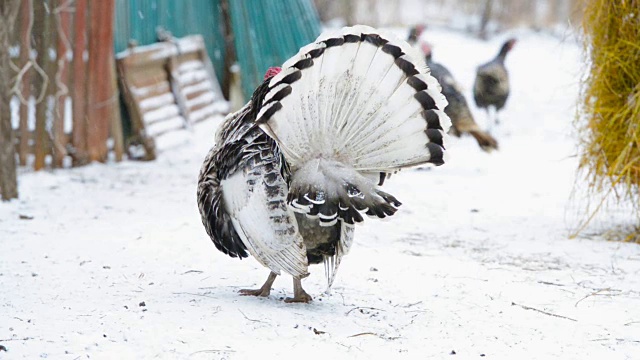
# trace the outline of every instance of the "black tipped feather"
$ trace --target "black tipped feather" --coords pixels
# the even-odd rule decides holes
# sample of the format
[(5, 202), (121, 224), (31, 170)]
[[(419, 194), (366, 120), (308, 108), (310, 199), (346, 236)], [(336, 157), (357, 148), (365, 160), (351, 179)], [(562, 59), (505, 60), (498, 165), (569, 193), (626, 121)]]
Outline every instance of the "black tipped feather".
[(302, 77), (302, 73), (300, 71), (296, 71), (286, 76), (282, 79), (280, 83), (292, 84), (293, 83), (298, 80)]
[(423, 81), (417, 77), (416, 76), (412, 76), (407, 79), (407, 84), (411, 86), (417, 92), (419, 92), (427, 89), (428, 85)]
[(348, 34), (344, 36), (344, 41), (347, 43), (354, 43), (359, 42), (361, 41), (361, 37), (356, 35), (350, 34)]
[(265, 112), (261, 118), (256, 121), (257, 125), (265, 122), (269, 120), (273, 115), (274, 114), (281, 109), (282, 109), (282, 104), (279, 102), (274, 102), (272, 106), (266, 111)]
[(396, 59), (397, 59), (403, 55), (404, 55), (404, 53), (401, 49), (400, 47), (388, 43), (384, 45), (383, 45), (381, 49), (382, 51), (391, 55)]
[(440, 130), (432, 129), (428, 129), (425, 131), (430, 142), (433, 143), (437, 144), (444, 148), (443, 141), (443, 136), (441, 131)]
[(377, 34), (364, 34), (364, 41), (368, 42), (378, 47), (383, 46), (388, 43), (388, 40), (384, 39)]
[(437, 113), (432, 109), (428, 110), (425, 110), (421, 113), (424, 119), (426, 120), (427, 124), (427, 129), (434, 129), (443, 130), (442, 126), (441, 126), (439, 117)]
[(313, 66), (314, 63), (312, 58), (306, 58), (301, 60), (299, 60), (295, 65), (294, 63), (294, 67), (300, 70), (302, 70), (310, 67)]
[(324, 44), (325, 42), (327, 48), (331, 47), (340, 46), (344, 44), (345, 40), (343, 37), (338, 37), (340, 38), (331, 38), (324, 41)]
[(419, 101), (423, 109), (427, 110), (432, 109), (438, 109), (434, 100), (427, 92), (423, 91), (422, 91), (415, 94), (414, 98)]
[(404, 72), (406, 76), (410, 77), (419, 74), (418, 70), (416, 69), (414, 64), (409, 61), (405, 59), (400, 57), (395, 60), (395, 64)]
[(431, 155), (430, 158), (429, 162), (432, 163), (437, 166), (444, 164), (443, 156), (444, 156), (443, 148), (439, 145), (430, 142), (430, 143), (425, 144), (429, 150)]

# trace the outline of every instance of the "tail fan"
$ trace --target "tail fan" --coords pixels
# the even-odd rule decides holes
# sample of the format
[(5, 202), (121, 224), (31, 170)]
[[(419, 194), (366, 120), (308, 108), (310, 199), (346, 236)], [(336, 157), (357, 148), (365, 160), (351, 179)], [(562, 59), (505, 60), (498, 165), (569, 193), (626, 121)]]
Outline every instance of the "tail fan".
[(400, 204), (398, 200), (378, 188), (385, 176), (406, 167), (429, 163), (440, 165), (444, 163), (444, 135), (452, 123), (443, 111), (447, 103), (437, 82), (430, 74), (420, 55), (405, 42), (367, 26), (355, 26), (323, 34), (313, 43), (304, 47), (282, 66), (282, 71), (271, 79), (256, 121), (267, 134), (276, 140), (292, 171), (292, 178), (288, 199), (294, 210), (319, 219), (321, 225), (332, 226), (339, 219), (348, 224), (362, 221), (361, 212), (378, 217), (392, 215)]

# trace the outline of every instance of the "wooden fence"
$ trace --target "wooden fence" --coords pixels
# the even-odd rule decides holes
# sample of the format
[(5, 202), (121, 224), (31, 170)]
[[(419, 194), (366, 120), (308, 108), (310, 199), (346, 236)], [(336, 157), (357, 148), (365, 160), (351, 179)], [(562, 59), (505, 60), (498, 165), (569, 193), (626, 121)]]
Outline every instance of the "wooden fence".
[(47, 166), (55, 168), (72, 165), (82, 165), (92, 161), (106, 161), (112, 149), (117, 162), (123, 157), (123, 143), (113, 47), (114, 0), (91, 1), (87, 0), (23, 0), (21, 5), (17, 29), (12, 45), (19, 50), (12, 61), (16, 72), (15, 92), (19, 101), (18, 118), (14, 123), (16, 145), (20, 166), (30, 165), (37, 171)]

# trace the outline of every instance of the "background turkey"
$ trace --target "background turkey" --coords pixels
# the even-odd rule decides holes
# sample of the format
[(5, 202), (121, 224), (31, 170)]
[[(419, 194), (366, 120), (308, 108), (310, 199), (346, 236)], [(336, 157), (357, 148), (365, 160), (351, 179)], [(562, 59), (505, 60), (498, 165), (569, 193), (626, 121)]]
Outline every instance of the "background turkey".
[(474, 99), (478, 107), (486, 109), (488, 113), (493, 113), (490, 117), (490, 122), (498, 123), (497, 112), (504, 107), (509, 95), (509, 79), (507, 70), (504, 63), (506, 57), (508, 53), (513, 47), (517, 39), (508, 39), (502, 46), (497, 56), (489, 62), (478, 67), (473, 90), (474, 94)]
[(442, 88), (442, 94), (446, 97), (448, 104), (445, 110), (446, 114), (451, 118), (452, 126), (449, 132), (456, 136), (466, 133), (472, 135), (483, 150), (488, 151), (498, 149), (498, 141), (488, 133), (482, 130), (475, 121), (460, 87), (448, 69), (439, 63), (434, 62), (432, 58), (432, 49), (429, 44), (424, 42), (420, 45), (425, 56), (426, 62), (431, 71), (431, 75), (437, 79)]
[(443, 111), (446, 101), (438, 89), (438, 82), (429, 75), (419, 53), (405, 42), (366, 26), (356, 26), (322, 34), (315, 42), (304, 47), (280, 68), (269, 71), (247, 105), (227, 118), (216, 136), (216, 145), (208, 154), (201, 169), (197, 194), (200, 213), (207, 232), (219, 250), (233, 257), (244, 258), (250, 254), (271, 271), (267, 280), (260, 289), (240, 291), (245, 295), (268, 296), (274, 279), (283, 271), (293, 276), (294, 296), (286, 302), (307, 302), (312, 299), (302, 288), (300, 280), (308, 275), (308, 265), (323, 262), (330, 287), (342, 258), (348, 252), (353, 240), (354, 224), (364, 221), (362, 214), (382, 218), (393, 215), (401, 203), (396, 198), (380, 189), (387, 175), (406, 167), (427, 163), (443, 165), (443, 136), (451, 122)]
[(410, 45), (415, 46), (418, 42), (421, 35), (424, 31), (426, 28), (426, 26), (422, 24), (417, 24), (419, 25), (412, 26), (409, 30), (409, 34), (407, 38), (407, 41)]

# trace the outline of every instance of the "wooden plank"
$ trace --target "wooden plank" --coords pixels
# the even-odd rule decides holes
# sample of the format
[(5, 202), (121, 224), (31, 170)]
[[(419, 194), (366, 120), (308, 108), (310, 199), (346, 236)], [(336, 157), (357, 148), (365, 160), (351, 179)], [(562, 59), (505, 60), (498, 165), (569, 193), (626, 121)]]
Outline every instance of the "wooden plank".
[(69, 74), (69, 60), (66, 53), (70, 51), (69, 46), (70, 42), (69, 40), (71, 24), (71, 11), (68, 7), (68, 1), (64, 0), (56, 0), (54, 9), (55, 21), (58, 34), (56, 56), (57, 73), (55, 78), (56, 98), (56, 104), (53, 122), (53, 150), (52, 165), (55, 169), (63, 167), (63, 162), (67, 152), (66, 148), (67, 142), (64, 132), (65, 110), (66, 100), (68, 96)]
[(171, 91), (170, 85), (168, 81), (162, 81), (162, 82), (141, 87), (137, 86), (133, 86), (130, 90), (137, 101), (143, 101), (147, 99), (157, 97), (167, 93), (170, 93)]
[[(29, 56), (31, 49), (31, 32), (33, 17), (33, 7), (32, 0), (25, 0), (21, 2), (20, 46), (19, 63), (21, 70), (25, 68), (29, 62)], [(29, 109), (28, 104), (21, 102), (19, 112), (20, 119), (19, 124), (20, 133), (26, 135), (29, 131), (28, 127)], [(31, 92), (31, 71), (25, 71), (22, 76), (20, 89), (22, 98), (25, 102), (30, 98)], [(20, 166), (26, 166), (29, 152), (29, 146), (26, 140), (21, 142), (18, 149), (19, 159)]]
[(86, 50), (87, 24), (87, 0), (76, 0), (75, 6), (76, 10), (74, 20), (74, 34), (71, 88), (73, 125), (72, 138), (72, 142), (74, 150), (72, 154), (73, 166), (80, 166), (88, 163), (89, 161), (87, 138), (87, 123), (86, 108), (87, 100), (86, 85), (87, 87), (86, 78), (87, 65), (84, 59), (84, 54)]
[(47, 129), (46, 131), (47, 101), (46, 97), (49, 92), (51, 82), (54, 77), (52, 72), (53, 68), (53, 61), (50, 60), (48, 54), (55, 37), (55, 33), (53, 31), (51, 17), (46, 10), (46, 5), (49, 5), (44, 1), (34, 1), (34, 23), (33, 36), (35, 40), (38, 56), (37, 60), (47, 76), (46, 80), (38, 77), (37, 87), (39, 93), (44, 91), (45, 96), (41, 101), (36, 104), (36, 129), (35, 152), (34, 170), (38, 171), (45, 167)]
[(125, 58), (118, 58), (116, 64), (118, 71), (121, 91), (125, 104), (129, 111), (129, 116), (131, 121), (133, 137), (126, 146), (130, 158), (134, 158), (133, 154), (128, 150), (136, 145), (141, 145), (146, 153), (141, 160), (154, 160), (156, 157), (155, 144), (154, 140), (146, 135), (144, 125), (142, 118), (142, 113), (134, 94), (132, 92), (132, 88), (135, 91), (132, 74), (128, 70), (128, 64)]
[(107, 142), (112, 122), (117, 115), (115, 111), (118, 99), (117, 94), (113, 88), (113, 77), (115, 73), (111, 71), (109, 58), (113, 56), (113, 24), (114, 0), (102, 0), (89, 3), (90, 34), (89, 39), (89, 57), (88, 104), (88, 113), (89, 123), (88, 130), (89, 158), (93, 161), (106, 162), (108, 153)]
[[(34, 154), (36, 149), (35, 148), (35, 143), (36, 135), (35, 131), (28, 131), (24, 137), (22, 132), (15, 131), (16, 145), (16, 151), (23, 142), (27, 144), (27, 154)], [(53, 155), (53, 142), (50, 136), (47, 136), (45, 140), (45, 155)], [(72, 137), (72, 133), (62, 133), (62, 141), (66, 143), (71, 142)]]
[(103, 1), (93, 2), (93, 1), (88, 4), (89, 33), (88, 34), (88, 51), (89, 57), (87, 66), (88, 68), (87, 91), (87, 142), (89, 161), (98, 161), (105, 160), (101, 158), (100, 144), (101, 140), (100, 131), (101, 126), (100, 122), (104, 122), (102, 110), (98, 106), (101, 101), (99, 91), (100, 85), (104, 80), (99, 77), (99, 72), (101, 59), (100, 55), (100, 27), (102, 26), (101, 13), (103, 6)]
[(127, 69), (127, 73), (130, 74), (130, 84), (137, 87), (146, 87), (156, 85), (161, 82), (169, 83), (169, 77), (165, 70), (163, 66), (159, 66), (153, 67), (149, 66), (148, 68), (140, 69), (141, 68)]
[(14, 144), (10, 107), (11, 93), (11, 80), (12, 75), (9, 64), (11, 62), (8, 50), (10, 46), (10, 40), (18, 14), (20, 8), (20, 4), (18, 0), (12, 0), (10, 1), (4, 1), (0, 7), (0, 45), (3, 49), (0, 53), (0, 193), (2, 200), (6, 201), (18, 197), (17, 178)]

